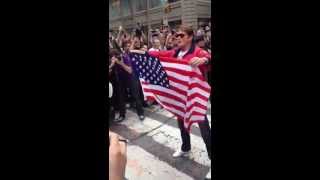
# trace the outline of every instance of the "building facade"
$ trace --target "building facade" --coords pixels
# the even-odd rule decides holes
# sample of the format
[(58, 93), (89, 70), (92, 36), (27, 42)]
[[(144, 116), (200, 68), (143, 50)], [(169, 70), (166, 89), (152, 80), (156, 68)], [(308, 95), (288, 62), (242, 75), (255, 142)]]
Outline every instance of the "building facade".
[(142, 23), (144, 27), (159, 28), (162, 22), (168, 22), (169, 25), (174, 28), (178, 25), (182, 23), (192, 25), (192, 27), (196, 28), (203, 23), (208, 23), (211, 16), (211, 0), (109, 0), (109, 29), (118, 29), (120, 25), (128, 30), (136, 28), (136, 23), (138, 22)]

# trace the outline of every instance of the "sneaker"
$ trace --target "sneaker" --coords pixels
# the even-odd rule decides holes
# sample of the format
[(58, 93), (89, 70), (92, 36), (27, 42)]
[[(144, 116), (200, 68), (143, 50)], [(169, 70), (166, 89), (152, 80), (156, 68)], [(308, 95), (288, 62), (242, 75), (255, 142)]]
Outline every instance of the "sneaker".
[(117, 123), (122, 121), (125, 120), (125, 116), (121, 116), (123, 115), (119, 116), (116, 120), (115, 118), (114, 122), (118, 122)]
[(211, 179), (211, 167), (209, 171), (207, 174), (205, 179), (208, 180), (206, 179)]
[(140, 115), (139, 118), (142, 122), (145, 118), (145, 116), (144, 115)]
[(176, 151), (172, 156), (175, 157), (186, 157), (190, 155), (190, 151), (185, 152), (180, 150)]

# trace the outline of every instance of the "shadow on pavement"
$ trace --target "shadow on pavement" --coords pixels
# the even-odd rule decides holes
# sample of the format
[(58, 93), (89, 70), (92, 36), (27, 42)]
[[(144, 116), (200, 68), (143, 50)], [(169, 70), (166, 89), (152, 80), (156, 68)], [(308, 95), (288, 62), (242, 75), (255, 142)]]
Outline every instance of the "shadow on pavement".
[[(136, 145), (140, 147), (151, 154), (159, 158), (160, 161), (163, 161), (180, 171), (196, 179), (203, 179), (206, 175), (209, 170), (209, 167), (205, 166), (187, 158), (173, 158), (172, 155), (174, 152), (173, 150), (155, 141), (152, 137), (148, 136), (143, 136), (131, 143), (132, 145)], [(115, 128), (114, 131), (118, 133), (119, 133), (119, 135), (129, 139), (136, 139), (133, 137), (137, 137), (137, 133), (136, 133), (125, 126), (121, 125), (121, 128), (119, 124), (118, 129), (119, 127), (118, 132)]]

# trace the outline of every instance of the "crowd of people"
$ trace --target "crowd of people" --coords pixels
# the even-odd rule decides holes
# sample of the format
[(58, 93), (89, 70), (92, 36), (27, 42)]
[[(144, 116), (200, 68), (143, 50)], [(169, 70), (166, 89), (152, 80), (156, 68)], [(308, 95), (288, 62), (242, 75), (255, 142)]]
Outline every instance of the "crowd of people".
[[(138, 51), (147, 52), (152, 56), (157, 57), (172, 57), (188, 61), (191, 66), (198, 66), (200, 70), (208, 82), (211, 83), (210, 77), (211, 51), (211, 25), (209, 24), (202, 26), (195, 30), (191, 27), (186, 25), (182, 25), (176, 30), (167, 26), (163, 26), (158, 29), (152, 30), (148, 32), (144, 32), (139, 23), (136, 29), (130, 33), (125, 30), (120, 26), (118, 31), (109, 31), (109, 39), (108, 43), (109, 51), (109, 79), (113, 90), (112, 96), (110, 100), (109, 117), (111, 121), (116, 123), (125, 120), (127, 105), (135, 109), (138, 117), (142, 122), (144, 119), (144, 108), (157, 103), (155, 102), (147, 102), (143, 94), (139, 79), (132, 68), (129, 53), (134, 50)], [(172, 155), (174, 158), (188, 156), (191, 149), (190, 134), (184, 127), (182, 120), (178, 120), (178, 124), (181, 134), (182, 144), (181, 148)], [(198, 122), (200, 132), (206, 146), (209, 159), (211, 159), (211, 131), (208, 120), (206, 117), (204, 122)], [(114, 149), (109, 151), (109, 156), (121, 159), (123, 168), (125, 165), (125, 153), (123, 153), (123, 148), (117, 141), (119, 140), (114, 134), (108, 135), (112, 137), (110, 144)], [(124, 173), (118, 165), (114, 165), (117, 172)], [(115, 117), (116, 112), (119, 112), (119, 116)], [(211, 176), (211, 170), (207, 176)]]
[[(134, 73), (131, 67), (129, 56), (129, 51), (133, 49), (135, 50), (152, 51), (165, 51), (177, 49), (178, 44), (176, 35), (177, 35), (176, 29), (171, 28), (168, 26), (162, 26), (157, 29), (153, 29), (149, 30), (149, 33), (145, 32), (138, 22), (137, 28), (130, 32), (127, 31), (120, 26), (117, 31), (111, 30), (109, 32), (109, 39), (108, 43), (109, 51), (109, 79), (110, 79), (114, 89), (114, 95), (111, 100), (110, 119), (114, 122), (120, 122), (126, 119), (126, 108), (131, 107), (135, 108), (138, 116), (141, 121), (145, 118), (143, 108), (157, 103), (155, 102), (146, 102), (144, 98), (140, 83), (138, 78)], [(211, 53), (211, 25), (209, 24), (201, 26), (196, 30), (194, 32), (195, 35), (193, 39), (197, 46)], [(210, 74), (210, 66), (209, 71), (204, 74), (209, 83), (211, 83)], [(119, 116), (115, 117), (115, 112), (119, 112)]]

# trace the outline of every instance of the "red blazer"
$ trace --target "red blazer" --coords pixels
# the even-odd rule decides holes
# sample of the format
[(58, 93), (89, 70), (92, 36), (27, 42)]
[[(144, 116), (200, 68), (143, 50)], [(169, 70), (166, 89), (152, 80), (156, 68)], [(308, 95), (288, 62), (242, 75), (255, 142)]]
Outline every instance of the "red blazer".
[[(184, 55), (183, 60), (187, 61), (188, 63), (193, 57), (197, 57), (201, 58), (204, 57), (208, 58), (209, 62), (211, 59), (211, 54), (206, 51), (200, 48), (195, 45), (192, 45), (189, 51)], [(177, 57), (180, 50), (181, 49), (175, 49), (177, 50), (161, 51), (150, 51), (148, 52), (151, 56), (159, 58), (164, 57)], [(203, 76), (208, 70), (208, 65), (203, 64), (205, 65), (200, 65), (199, 68)]]

